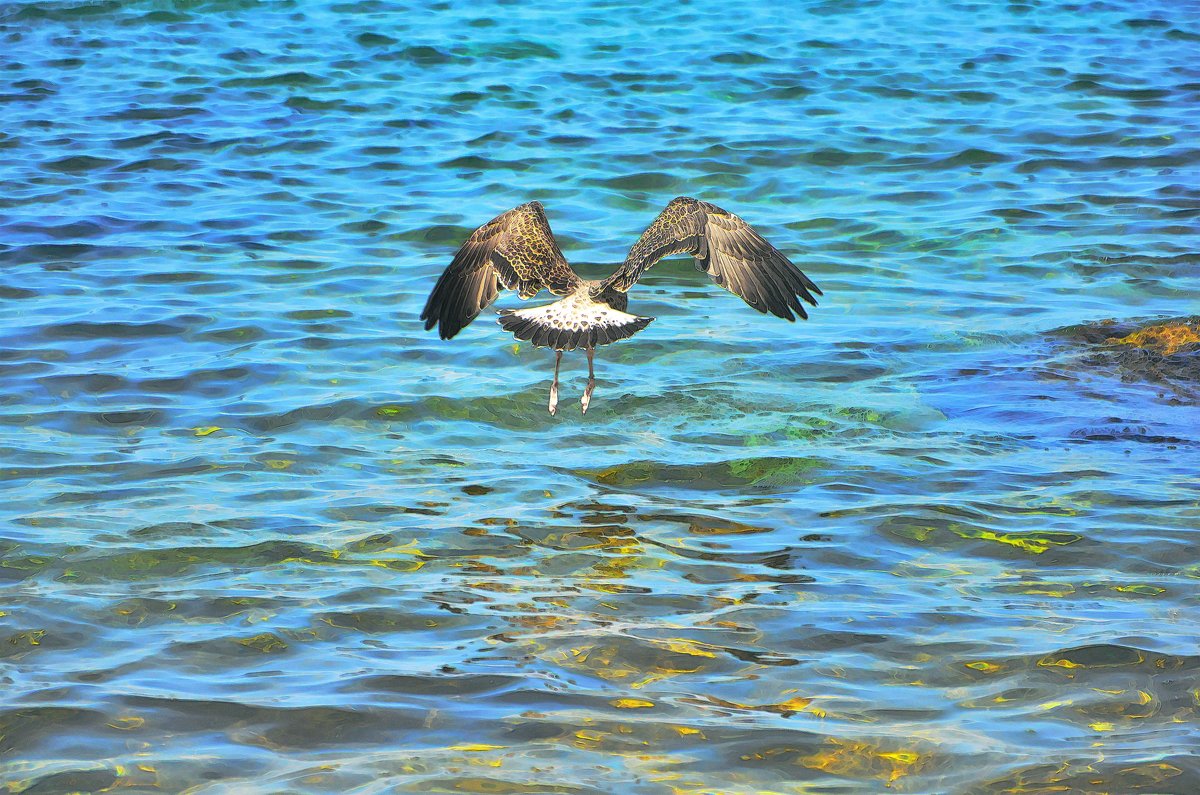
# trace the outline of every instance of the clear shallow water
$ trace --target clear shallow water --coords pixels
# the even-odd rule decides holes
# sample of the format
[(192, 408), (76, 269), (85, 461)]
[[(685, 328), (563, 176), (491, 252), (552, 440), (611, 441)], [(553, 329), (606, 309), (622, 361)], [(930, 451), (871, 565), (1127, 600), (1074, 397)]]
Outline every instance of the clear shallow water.
[[(1195, 344), (1168, 355), (1105, 342), (1148, 319), (1196, 314), (1200, 8), (1183, 3), (983, 4), (818, 2), (735, 10), (708, 0), (662, 9), (615, 5), (179, 2), (0, 5), (0, 484), (0, 778), (11, 791), (378, 792), (1197, 792), (1198, 392)], [(506, 338), (487, 315), (449, 344), (421, 331), (416, 314), (459, 240), (492, 215), (534, 197), (544, 202), (568, 257), (585, 276), (606, 274), (664, 203), (678, 193), (706, 198), (743, 215), (803, 267), (827, 294), (808, 324), (761, 318), (682, 262), (658, 266), (631, 295), (631, 310), (660, 318), (645, 333), (600, 353), (594, 407), (581, 418), (582, 356), (567, 358), (560, 417), (544, 411), (552, 357)]]

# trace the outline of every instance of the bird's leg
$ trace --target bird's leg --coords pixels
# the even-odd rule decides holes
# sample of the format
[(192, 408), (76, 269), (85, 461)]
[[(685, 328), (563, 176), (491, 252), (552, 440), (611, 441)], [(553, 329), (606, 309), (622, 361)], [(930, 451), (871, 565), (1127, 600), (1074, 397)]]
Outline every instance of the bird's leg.
[(549, 411), (552, 415), (556, 414), (558, 399), (558, 385), (559, 367), (562, 355), (562, 351), (556, 351), (556, 359), (553, 379), (550, 390), (549, 405)]
[(595, 382), (593, 366), (594, 348), (587, 348), (586, 351), (588, 362), (589, 371), (587, 384), (581, 400), (582, 412), (585, 414), (589, 406), (591, 397), (595, 386)]

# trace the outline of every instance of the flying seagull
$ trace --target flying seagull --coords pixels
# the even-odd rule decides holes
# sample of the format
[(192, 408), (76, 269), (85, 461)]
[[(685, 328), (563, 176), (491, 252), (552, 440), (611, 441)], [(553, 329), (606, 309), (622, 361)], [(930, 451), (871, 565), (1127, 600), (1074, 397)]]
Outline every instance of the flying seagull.
[(739, 217), (709, 203), (685, 196), (673, 199), (635, 243), (620, 267), (604, 281), (583, 280), (572, 270), (555, 241), (542, 205), (535, 200), (507, 211), (476, 230), (461, 247), (438, 280), (420, 316), (428, 331), (436, 325), (441, 339), (451, 339), (497, 298), (500, 289), (516, 290), (522, 300), (534, 297), (544, 288), (562, 298), (552, 303), (528, 309), (500, 311), (499, 323), (518, 339), (556, 350), (554, 377), (550, 389), (549, 412), (557, 413), (559, 371), (563, 351), (584, 348), (589, 364), (588, 382), (581, 401), (583, 413), (587, 411), (595, 385), (593, 358), (596, 347), (627, 339), (646, 327), (654, 318), (627, 314), (628, 291), (653, 264), (668, 256), (687, 252), (695, 258), (697, 268), (757, 310), (794, 322), (794, 315), (809, 317), (800, 299), (816, 307), (821, 290), (799, 269)]

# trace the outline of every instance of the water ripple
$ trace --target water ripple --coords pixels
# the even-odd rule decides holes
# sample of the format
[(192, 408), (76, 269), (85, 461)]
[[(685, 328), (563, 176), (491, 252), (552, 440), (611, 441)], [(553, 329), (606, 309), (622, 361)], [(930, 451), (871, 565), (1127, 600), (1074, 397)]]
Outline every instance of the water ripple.
[[(11, 791), (747, 793), (766, 791), (1027, 792), (1195, 792), (1195, 620), (1200, 371), (1196, 22), (1179, 3), (961, 3), (807, 0), (787, 9), (720, 5), (478, 4), (423, 8), (388, 2), (24, 2), (1, 5), (0, 230), (0, 518), (0, 777)], [(631, 294), (631, 311), (661, 318), (635, 339), (601, 350), (590, 412), (575, 408), (586, 376), (578, 356), (563, 361), (561, 413), (544, 410), (554, 358), (507, 339), (488, 313), (449, 344), (423, 333), (416, 315), (458, 242), (500, 210), (541, 199), (566, 255), (586, 277), (604, 276), (674, 194), (696, 195), (742, 214), (825, 289), (809, 323), (789, 325), (754, 315), (683, 261), (659, 264)]]

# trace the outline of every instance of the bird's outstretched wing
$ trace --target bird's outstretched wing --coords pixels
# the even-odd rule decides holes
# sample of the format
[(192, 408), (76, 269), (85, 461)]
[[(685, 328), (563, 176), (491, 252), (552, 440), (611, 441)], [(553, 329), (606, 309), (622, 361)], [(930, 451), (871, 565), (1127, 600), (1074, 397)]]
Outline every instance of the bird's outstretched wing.
[(427, 331), (437, 325), (441, 339), (450, 339), (475, 318), (481, 310), (493, 302), (501, 288), (517, 290), (522, 299), (531, 298), (545, 287), (558, 296), (570, 293), (581, 282), (568, 264), (554, 239), (542, 205), (535, 200), (507, 211), (476, 230), (458, 250), (451, 263), (439, 278), (420, 316)]
[(621, 267), (604, 282), (600, 288), (627, 292), (652, 265), (673, 254), (688, 253), (697, 259), (697, 268), (706, 271), (717, 284), (737, 295), (758, 311), (794, 321), (793, 312), (806, 320), (808, 315), (800, 300), (817, 305), (813, 294), (822, 295), (821, 290), (799, 269), (739, 217), (712, 204), (687, 197), (679, 197), (672, 200), (635, 243)]

